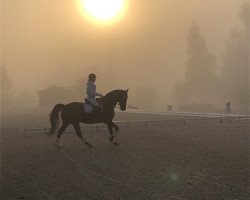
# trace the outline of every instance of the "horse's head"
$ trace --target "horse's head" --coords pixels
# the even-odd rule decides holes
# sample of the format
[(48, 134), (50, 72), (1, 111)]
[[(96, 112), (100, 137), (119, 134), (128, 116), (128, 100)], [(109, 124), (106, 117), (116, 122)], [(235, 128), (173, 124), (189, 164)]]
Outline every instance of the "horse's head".
[(114, 108), (115, 108), (115, 107), (118, 103), (120, 107), (120, 110), (124, 111), (125, 109), (126, 111), (126, 107), (128, 96), (128, 89), (126, 90), (114, 90), (110, 92), (103, 97), (103, 101), (106, 106), (108, 106), (108, 105)]
[(120, 110), (124, 111), (126, 110), (126, 106), (128, 97), (128, 89), (126, 90), (119, 90), (119, 93), (117, 97), (117, 103), (119, 104), (120, 108)]

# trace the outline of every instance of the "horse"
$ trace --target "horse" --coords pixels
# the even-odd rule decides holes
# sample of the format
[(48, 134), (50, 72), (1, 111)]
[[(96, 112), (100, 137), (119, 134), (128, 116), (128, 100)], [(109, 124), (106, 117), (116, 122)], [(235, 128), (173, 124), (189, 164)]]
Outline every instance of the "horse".
[[(48, 135), (53, 135), (57, 130), (57, 136), (55, 146), (61, 149), (62, 145), (60, 138), (62, 134), (69, 125), (72, 124), (76, 132), (76, 135), (80, 138), (83, 143), (89, 147), (93, 147), (82, 135), (80, 126), (80, 122), (87, 124), (99, 123), (103, 123), (107, 125), (110, 135), (109, 141), (114, 143), (113, 144), (117, 146), (119, 145), (115, 140), (115, 136), (119, 130), (119, 128), (113, 121), (115, 114), (114, 110), (117, 104), (118, 104), (121, 111), (125, 111), (127, 103), (128, 95), (128, 89), (126, 90), (114, 90), (106, 94), (104, 97), (97, 99), (102, 106), (102, 110), (96, 113), (86, 113), (84, 110), (84, 103), (76, 102), (72, 102), (68, 104), (56, 104), (53, 108), (50, 114), (50, 121), (51, 127)], [(62, 126), (59, 128), (59, 116), (61, 112)], [(116, 134), (113, 133), (113, 128), (115, 128)]]

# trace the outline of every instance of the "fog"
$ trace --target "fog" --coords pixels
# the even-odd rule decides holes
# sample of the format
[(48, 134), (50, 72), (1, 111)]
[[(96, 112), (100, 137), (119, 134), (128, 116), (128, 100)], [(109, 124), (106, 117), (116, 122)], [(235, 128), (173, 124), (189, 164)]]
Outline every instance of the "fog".
[[(129, 103), (144, 108), (148, 106), (141, 106), (136, 97), (140, 96), (140, 91), (146, 91), (141, 99), (146, 98), (145, 94), (154, 96), (153, 105), (147, 108), (163, 108), (170, 104), (176, 105), (173, 95), (174, 85), (180, 81), (184, 81), (186, 72), (188, 40), (189, 30), (194, 22), (198, 25), (207, 45), (208, 52), (215, 56), (216, 74), (220, 71), (219, 67), (223, 65), (223, 56), (226, 50), (226, 40), (230, 37), (230, 33), (233, 28), (243, 30), (243, 25), (239, 18), (240, 8), (244, 0), (212, 0), (208, 1), (194, 0), (130, 0), (127, 10), (123, 18), (114, 24), (103, 26), (88, 22), (83, 16), (77, 0), (53, 0), (1, 0), (1, 65), (5, 67), (12, 84), (11, 91), (15, 96), (28, 95), (25, 100), (36, 101), (38, 97), (37, 91), (45, 89), (51, 85), (70, 87), (76, 85), (77, 80), (85, 80), (89, 73), (97, 73), (97, 91), (105, 94), (114, 89), (130, 89)], [(79, 87), (79, 94), (85, 95), (85, 83), (82, 81), (82, 89)], [(224, 107), (223, 101), (216, 103), (216, 95), (213, 104)]]

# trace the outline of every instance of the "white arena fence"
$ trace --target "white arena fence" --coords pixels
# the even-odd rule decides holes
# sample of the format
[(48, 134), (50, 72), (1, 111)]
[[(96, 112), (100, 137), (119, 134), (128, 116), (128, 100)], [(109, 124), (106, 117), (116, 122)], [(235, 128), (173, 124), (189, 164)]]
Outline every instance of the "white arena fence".
[[(223, 114), (205, 113), (171, 112), (164, 112), (142, 111), (127, 111), (128, 113), (151, 114), (157, 114), (169, 116), (179, 116), (178, 119), (154, 120), (129, 121), (113, 121), (121, 128), (140, 128), (145, 127), (143, 128), (153, 127), (158, 125), (179, 124), (186, 126), (193, 123), (199, 123), (216, 122), (224, 124), (225, 123), (250, 123), (250, 115)], [(44, 134), (47, 134), (50, 128), (46, 127), (40, 128), (35, 127), (33, 128), (20, 128), (17, 127), (13, 128), (1, 128), (1, 137), (24, 136), (32, 136)], [(108, 130), (107, 125), (103, 124), (84, 124), (80, 127), (83, 133), (86, 132), (104, 130)], [(71, 125), (64, 131), (67, 133), (74, 133), (75, 131)]]

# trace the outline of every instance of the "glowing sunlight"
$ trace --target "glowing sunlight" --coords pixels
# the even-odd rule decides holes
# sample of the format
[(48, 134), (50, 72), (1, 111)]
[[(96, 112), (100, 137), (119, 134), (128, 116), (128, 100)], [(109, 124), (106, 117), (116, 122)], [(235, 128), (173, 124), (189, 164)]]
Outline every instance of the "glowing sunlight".
[(93, 22), (103, 23), (103, 24), (112, 22), (116, 21), (121, 18), (124, 12), (125, 8), (126, 0), (81, 0), (81, 5), (84, 11), (84, 16)]

